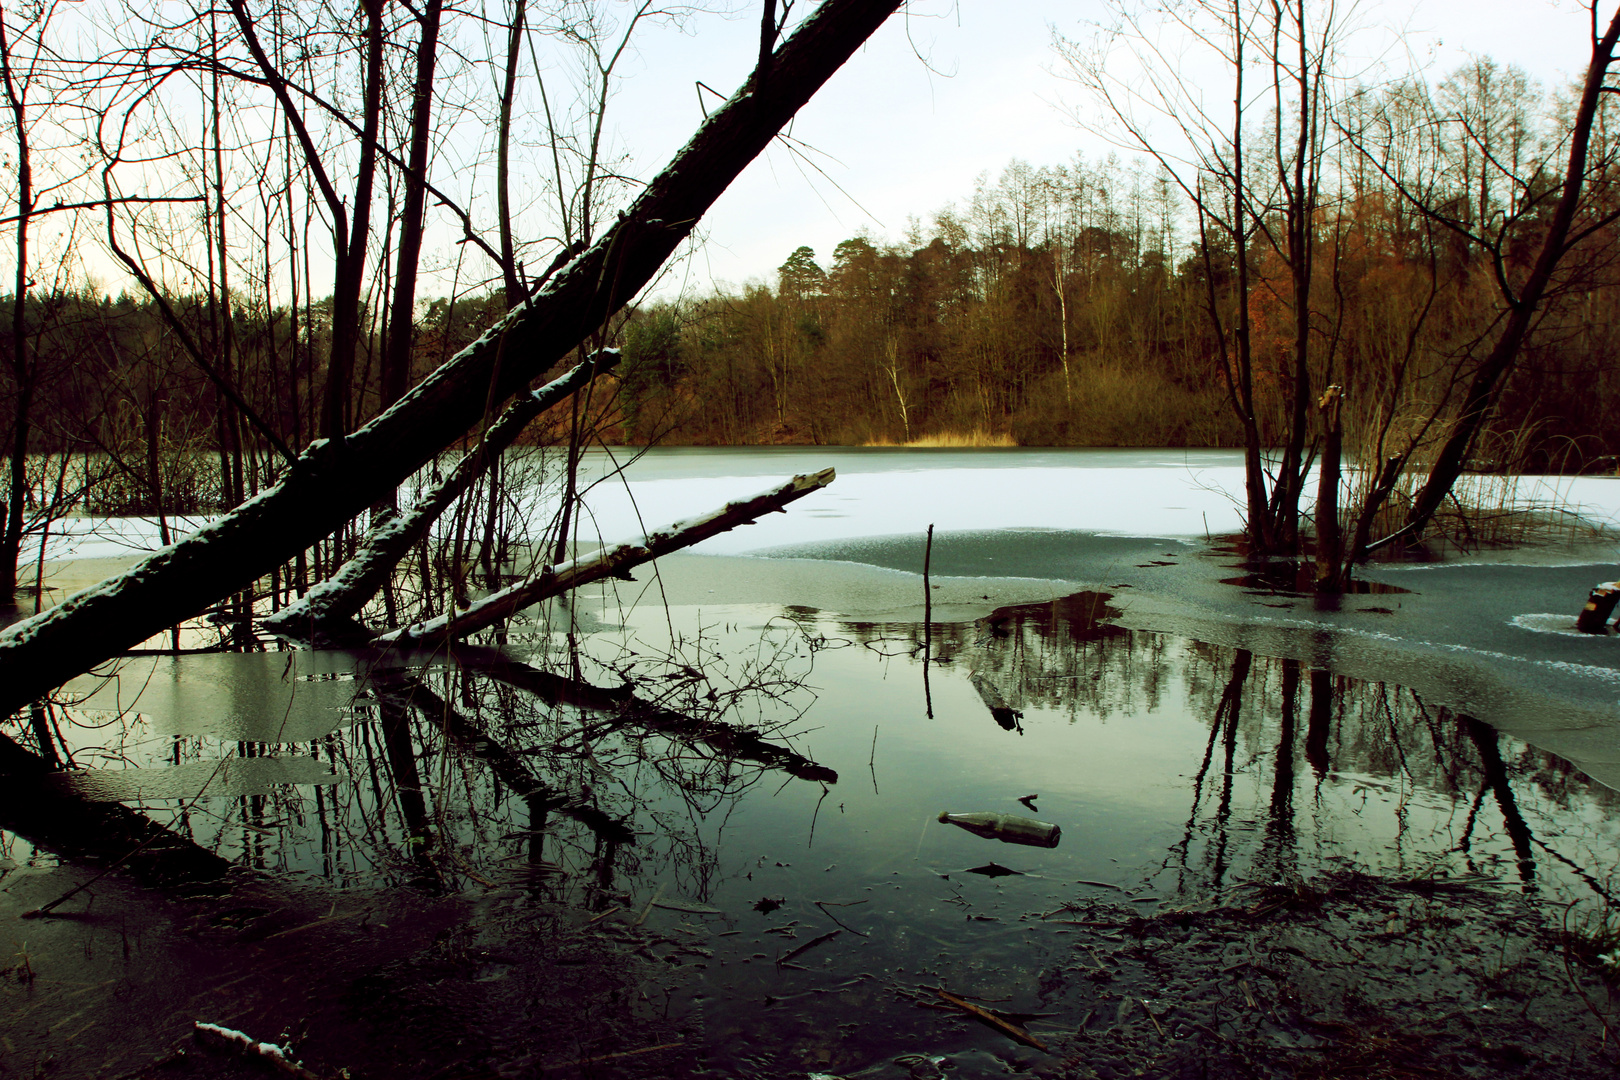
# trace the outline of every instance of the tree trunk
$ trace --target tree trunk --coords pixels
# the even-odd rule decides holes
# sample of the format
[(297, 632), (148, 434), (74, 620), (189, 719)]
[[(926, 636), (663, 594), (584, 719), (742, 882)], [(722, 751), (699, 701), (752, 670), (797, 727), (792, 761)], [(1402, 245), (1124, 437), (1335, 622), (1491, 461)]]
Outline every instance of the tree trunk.
[(1341, 478), (1342, 440), (1342, 396), (1339, 386), (1329, 386), (1319, 401), (1324, 425), (1324, 440), (1319, 470), (1317, 500), (1314, 514), (1315, 522), (1316, 589), (1320, 592), (1340, 592), (1346, 580), (1342, 567), (1342, 533), (1339, 521), (1339, 490)]
[(768, 89), (748, 83), (714, 113), (614, 225), (539, 292), (375, 419), (347, 438), (319, 440), (306, 449), (287, 478), (197, 533), (149, 557), (128, 572), (81, 592), (48, 611), (0, 631), (0, 714), (14, 711), (48, 690), (242, 587), (339, 528), (480, 421), (488, 401), (503, 402), (581, 341), (645, 285), (734, 178), (775, 136), (779, 129), (900, 4), (900, 0), (828, 0), (777, 50)]
[(1568, 250), (1566, 244), (1580, 201), (1592, 128), (1620, 34), (1620, 12), (1616, 13), (1602, 38), (1593, 40), (1593, 50), (1574, 124), (1563, 190), (1538, 257), (1517, 298), (1507, 296), (1510, 311), (1502, 332), (1471, 383), (1453, 432), (1444, 444), (1410, 510), (1403, 531), (1409, 542), (1422, 532), (1460, 476), (1475, 441), (1499, 395), (1503, 378), (1515, 361), (1557, 265)]
[(25, 119), (24, 89), (19, 88), (12, 68), (10, 43), (0, 19), (0, 73), (14, 125), (17, 151), (18, 216), (15, 241), (15, 280), (11, 314), (12, 355), (10, 364), (15, 382), (15, 402), (3, 531), (0, 535), (0, 603), (13, 597), (17, 583), (17, 569), (25, 521), (24, 506), (28, 487), (26, 473), (34, 377), (27, 350), (26, 300), (28, 293), (28, 229), (33, 208), (31, 155)]
[(391, 516), (370, 531), (357, 552), (333, 576), (311, 588), (306, 595), (261, 623), (265, 628), (313, 643), (363, 633), (349, 623), (385, 584), (400, 561), (426, 536), (429, 528), (514, 441), (534, 418), (587, 384), (596, 374), (607, 372), (618, 360), (617, 350), (603, 350), (592, 361), (577, 366), (539, 390), (518, 396), (480, 441), (431, 492), (398, 517)]
[[(387, 326), (387, 340), (380, 373), (381, 404), (385, 408), (401, 397), (409, 384), (411, 352), (415, 326), (413, 314), (424, 223), (424, 212), (432, 112), (432, 84), (436, 68), (437, 50), (443, 0), (428, 0), (422, 11), (410, 133), (410, 151), (404, 178), (405, 190), (391, 304)], [(508, 307), (517, 302), (508, 298)]]
[(363, 283), (380, 122), (383, 70), (382, 0), (362, 0), (366, 11), (367, 70), (364, 88), (364, 111), (360, 153), (349, 236), (341, 235), (342, 221), (334, 221), (335, 240), (338, 246), (333, 288), (331, 342), (323, 404), (321, 434), (330, 440), (342, 437), (348, 430), (350, 398), (355, 356), (360, 338), (360, 301)]
[(508, 37), (508, 45), (497, 131), (497, 175), (496, 179), (499, 237), (506, 302), (510, 308), (525, 300), (526, 292), (518, 273), (511, 221), (509, 169), (512, 106), (526, 11), (526, 0), (516, 0)]

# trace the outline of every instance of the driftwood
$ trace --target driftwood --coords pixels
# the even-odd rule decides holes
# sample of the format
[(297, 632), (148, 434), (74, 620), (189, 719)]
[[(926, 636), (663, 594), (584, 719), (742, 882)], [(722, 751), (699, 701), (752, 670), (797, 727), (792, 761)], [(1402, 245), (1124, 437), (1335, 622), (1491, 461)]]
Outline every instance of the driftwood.
[(286, 478), (198, 532), (156, 553), (126, 572), (0, 632), (0, 715), (8, 715), (60, 684), (250, 584), (354, 519), (480, 422), (492, 403), (504, 403), (592, 333), (645, 286), (728, 185), (811, 96), (896, 9), (901, 0), (826, 0), (773, 55), (765, 85), (751, 79), (712, 115), (614, 224), (538, 292), (368, 424), (342, 439), (317, 441), (300, 454)]
[(1022, 1027), (1009, 1021), (996, 1013), (966, 1000), (942, 989), (937, 989), (936, 994), (943, 1000), (1006, 1035), (1014, 1040), (1044, 1052), (1050, 1052), (1046, 1046)]
[(796, 476), (782, 485), (688, 521), (676, 522), (635, 542), (613, 546), (555, 567), (546, 567), (541, 574), (485, 597), (464, 609), (377, 636), (378, 643), (406, 646), (414, 646), (462, 638), (491, 626), (532, 605), (596, 581), (625, 574), (634, 567), (742, 525), (750, 524), (763, 514), (782, 510), (786, 505), (832, 483), (836, 472), (829, 468), (814, 474)]
[(363, 632), (350, 622), (386, 583), (397, 565), (426, 534), (432, 525), (513, 442), (535, 418), (589, 384), (594, 376), (607, 372), (620, 361), (619, 350), (602, 350), (539, 390), (519, 395), (487, 430), (476, 446), (468, 452), (434, 489), (402, 513), (386, 517), (371, 529), (354, 555), (330, 578), (312, 587), (304, 596), (261, 622), (271, 632), (311, 640), (363, 636)]

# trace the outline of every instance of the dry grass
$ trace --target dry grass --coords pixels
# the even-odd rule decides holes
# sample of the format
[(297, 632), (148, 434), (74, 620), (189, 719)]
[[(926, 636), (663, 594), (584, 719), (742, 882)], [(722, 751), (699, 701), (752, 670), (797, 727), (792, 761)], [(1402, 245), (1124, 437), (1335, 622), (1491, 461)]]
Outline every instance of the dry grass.
[(1012, 447), (1018, 445), (1010, 433), (992, 433), (980, 428), (965, 432), (940, 432), (901, 443), (880, 439), (870, 439), (862, 444), (868, 446), (942, 447), (957, 448)]
[[(1506, 474), (1464, 473), (1423, 533), (1429, 542), (1464, 552), (1490, 548), (1542, 544), (1570, 543), (1602, 537), (1606, 530), (1568, 507), (1560, 489), (1538, 478), (1524, 478)], [(1422, 469), (1405, 472), (1377, 516), (1371, 537), (1374, 541), (1397, 530), (1404, 523), (1407, 512), (1426, 477)], [(1371, 474), (1364, 468), (1346, 468), (1348, 492), (1344, 504), (1353, 513), (1365, 497)], [(1384, 558), (1402, 558), (1400, 545), (1384, 550)]]

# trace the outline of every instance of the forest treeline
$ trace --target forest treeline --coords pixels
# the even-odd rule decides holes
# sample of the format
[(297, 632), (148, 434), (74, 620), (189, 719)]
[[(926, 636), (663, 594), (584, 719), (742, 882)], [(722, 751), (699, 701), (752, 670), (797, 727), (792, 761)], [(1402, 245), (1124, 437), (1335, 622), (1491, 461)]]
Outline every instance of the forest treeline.
[[(857, 234), (823, 256), (804, 246), (789, 254), (773, 280), (687, 302), (651, 304), (626, 328), (625, 437), (707, 444), (972, 442), (1044, 446), (1241, 446), (1244, 435), (1220, 375), (1220, 343), (1209, 300), (1234, 291), (1232, 246), (1198, 237), (1196, 212), (1162, 170), (1114, 158), (1037, 168), (1018, 161), (898, 241)], [(1569, 102), (1539, 93), (1523, 73), (1481, 59), (1443, 81), (1436, 93), (1475, 113), (1490, 109), (1500, 139), (1485, 152), (1466, 140), (1409, 137), (1428, 89), (1410, 83), (1361, 100), (1358, 138), (1340, 137), (1334, 187), (1312, 219), (1320, 263), (1309, 301), (1319, 385), (1341, 384), (1345, 408), (1362, 412), (1358, 432), (1421, 426), (1460, 379), (1505, 312), (1492, 254), (1446, 230), (1412, 204), (1401, 185), (1422, 177), (1427, 201), (1488, 230), (1532, 200), (1503, 179), (1495, 154), (1523, 161), (1559, 142)], [(1475, 453), (1476, 466), (1553, 471), (1612, 469), (1620, 446), (1620, 358), (1614, 330), (1620, 311), (1611, 223), (1604, 222), (1582, 257), (1563, 267)], [(1283, 228), (1278, 214), (1250, 240), (1251, 340), (1260, 427), (1273, 441), (1286, 425), (1294, 328), (1289, 266), (1272, 239)], [(1550, 203), (1515, 224), (1502, 258), (1509, 275), (1533, 254)], [(1534, 179), (1540, 193), (1556, 189), (1560, 177), (1545, 172)]]
[[(1209, 300), (1233, 291), (1234, 253), (1212, 233), (1200, 238), (1195, 210), (1162, 169), (1116, 158), (1036, 168), (1019, 161), (895, 241), (860, 232), (821, 257), (807, 246), (788, 253), (773, 281), (640, 307), (618, 330), (625, 354), (618, 407), (599, 427), (608, 440), (700, 444), (980, 442), (1039, 446), (1239, 446), (1244, 435), (1218, 373), (1220, 343)], [(1333, 186), (1311, 221), (1321, 253), (1311, 301), (1318, 356), (1343, 388), (1347, 408), (1388, 408), (1388, 386), (1402, 382), (1399, 423), (1422, 418), (1504, 313), (1492, 254), (1449, 233), (1413, 205), (1407, 185), (1418, 179), (1428, 200), (1488, 229), (1529, 199), (1497, 159), (1525, 162), (1557, 145), (1567, 127), (1568, 100), (1539, 90), (1523, 73), (1482, 58), (1436, 84), (1406, 82), (1351, 101), (1335, 144)], [(320, 433), (335, 298), (279, 305), (238, 292), (225, 312), (219, 294), (98, 296), (91, 287), (29, 293), (24, 320), (32, 344), (33, 450), (108, 454), (98, 508), (108, 512), (234, 504), (257, 489), (251, 453), (242, 465), (243, 418), (188, 352), (177, 319), (206, 354), (232, 356), (234, 386), (266, 425), (295, 447)], [(1606, 235), (1565, 268), (1505, 389), (1478, 460), (1516, 469), (1609, 468), (1620, 447), (1620, 385), (1612, 330), (1620, 297)], [(1252, 344), (1262, 431), (1284, 426), (1292, 314), (1287, 262), (1263, 228), (1250, 241)], [(474, 340), (506, 311), (505, 291), (416, 301), (407, 385)], [(385, 405), (385, 313), (361, 299), (348, 409), (353, 423)], [(1490, 141), (1413, 133), (1425, 115), (1449, 109), (1495, 132)], [(198, 500), (186, 461), (232, 450), (217, 500)], [(1534, 251), (1536, 221), (1516, 221), (1505, 263)], [(1556, 188), (1558, 176), (1536, 176), (1540, 192)], [(1, 408), (14, 415), (15, 379)]]

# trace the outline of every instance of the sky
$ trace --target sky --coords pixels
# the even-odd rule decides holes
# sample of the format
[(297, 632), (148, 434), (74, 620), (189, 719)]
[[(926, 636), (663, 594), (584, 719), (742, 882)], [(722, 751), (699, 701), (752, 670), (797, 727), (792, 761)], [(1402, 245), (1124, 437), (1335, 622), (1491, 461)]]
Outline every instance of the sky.
[[(654, 297), (775, 282), (775, 271), (798, 246), (810, 246), (824, 266), (838, 243), (864, 230), (878, 238), (901, 240), (913, 218), (926, 228), (938, 210), (970, 199), (977, 177), (994, 180), (1015, 157), (1036, 167), (1071, 162), (1078, 152), (1094, 161), (1120, 149), (1081, 123), (1097, 116), (1052, 45), (1054, 33), (1086, 43), (1118, 5), (1104, 0), (909, 0), (803, 109), (790, 128), (797, 152), (777, 141), (735, 181), (699, 226), (704, 241), (653, 286)], [(1346, 20), (1366, 28), (1352, 38), (1347, 51), (1369, 76), (1422, 69), (1436, 80), (1475, 54), (1520, 66), (1548, 86), (1561, 86), (1585, 68), (1589, 25), (1581, 3), (1569, 0), (1336, 0)], [(693, 14), (681, 25), (644, 27), (622, 65), (608, 117), (613, 147), (630, 155), (626, 172), (650, 180), (704, 119), (698, 83), (727, 96), (745, 79), (757, 55), (759, 0), (689, 0), (706, 8), (730, 4), (736, 15)], [(421, 296), (444, 296), (456, 282), (461, 226), (441, 211), (430, 223)], [(123, 268), (89, 244), (81, 250), (96, 281), (113, 293), (130, 286)], [(1181, 78), (1217, 100), (1228, 93), (1226, 71), (1187, 65)], [(50, 231), (68, 225), (68, 214), (35, 231), (35, 259), (48, 263)], [(623, 15), (630, 0), (605, 0), (607, 9)], [(86, 217), (78, 223), (93, 236), (100, 222)], [(815, 0), (795, 0), (795, 19)], [(1620, 0), (1602, 0), (1605, 20)], [(440, 172), (463, 167), (446, 157)], [(10, 274), (6, 252), (0, 252), (0, 270)], [(1317, 11), (1329, 0), (1309, 0)], [(721, 99), (705, 95), (711, 110)], [(486, 221), (489, 207), (474, 206)]]
[[(1072, 39), (1089, 40), (1110, 6), (1096, 0), (912, 0), (909, 14), (893, 17), (802, 111), (791, 130), (826, 176), (819, 175), (778, 143), (740, 177), (704, 220), (708, 242), (660, 291), (774, 280), (775, 269), (800, 245), (811, 246), (825, 266), (836, 243), (862, 230), (899, 240), (913, 215), (926, 224), (941, 207), (968, 199), (979, 174), (995, 178), (1015, 156), (1037, 166), (1103, 156), (1115, 147), (1079, 126), (1074, 113), (1087, 107), (1051, 45), (1054, 30)], [(1352, 18), (1365, 26), (1352, 47), (1371, 69), (1421, 68), (1437, 78), (1478, 54), (1520, 66), (1549, 86), (1562, 84), (1584, 69), (1589, 23), (1582, 6), (1569, 0), (1368, 0), (1356, 6)], [(707, 17), (691, 22), (687, 34), (664, 32), (647, 39), (615, 101), (618, 135), (647, 175), (676, 150), (701, 120), (695, 80), (728, 94), (741, 81), (757, 46), (757, 4), (749, 3), (749, 14), (730, 20)], [(1220, 75), (1211, 70), (1192, 77), (1214, 82)]]

